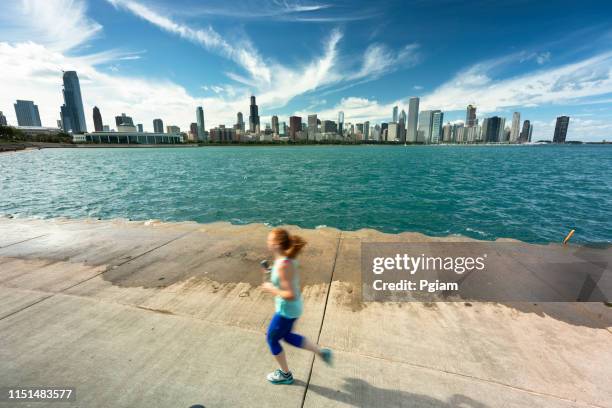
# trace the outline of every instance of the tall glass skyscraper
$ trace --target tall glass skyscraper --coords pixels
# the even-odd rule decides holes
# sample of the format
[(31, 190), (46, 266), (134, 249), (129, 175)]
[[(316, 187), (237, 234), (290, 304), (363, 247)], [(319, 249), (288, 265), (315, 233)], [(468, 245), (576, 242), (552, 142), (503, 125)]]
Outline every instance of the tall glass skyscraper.
[(554, 134), (553, 139), (553, 143), (565, 143), (570, 119), (569, 116), (561, 116), (557, 117)]
[(339, 111), (338, 114), (338, 134), (342, 136), (343, 135), (344, 125), (344, 113), (343, 111)]
[(197, 136), (199, 141), (204, 141), (205, 137), (205, 130), (204, 113), (203, 109), (200, 105), (196, 110), (197, 128)]
[(419, 97), (412, 97), (409, 101), (408, 120), (407, 124), (406, 137), (406, 141), (409, 143), (413, 143), (417, 142), (417, 128), (419, 108)]
[(103, 124), (101, 114), (98, 107), (94, 106), (93, 110), (93, 114), (94, 128), (96, 132), (101, 132), (103, 129)]
[(162, 119), (161, 119), (158, 118), (153, 120), (153, 124), (154, 132), (157, 133), (164, 133), (164, 127)]
[(432, 116), (431, 139), (431, 143), (436, 144), (440, 142), (440, 138), (443, 124), (443, 112), (438, 110), (434, 110)]
[(260, 119), (258, 111), (258, 107), (256, 103), (256, 99), (255, 96), (251, 96), (250, 101), (250, 114), (249, 118), (250, 132), (254, 133), (255, 132), (256, 132), (260, 124)]
[(398, 106), (394, 106), (393, 108), (392, 115), (392, 122), (398, 122)]
[(87, 132), (85, 118), (79, 81), (76, 71), (65, 71), (63, 75), (63, 88), (64, 104), (61, 108), (61, 115), (63, 127), (65, 132), (79, 133), (78, 134)]
[(472, 127), (476, 125), (477, 124), (476, 115), (476, 107), (471, 104), (467, 106), (466, 113), (466, 119), (465, 126), (468, 127)]
[(35, 126), (40, 127), (41, 125), (40, 114), (39, 116), (38, 106), (33, 103), (33, 101), (21, 100), (17, 100), (14, 106), (17, 118), (18, 126)]

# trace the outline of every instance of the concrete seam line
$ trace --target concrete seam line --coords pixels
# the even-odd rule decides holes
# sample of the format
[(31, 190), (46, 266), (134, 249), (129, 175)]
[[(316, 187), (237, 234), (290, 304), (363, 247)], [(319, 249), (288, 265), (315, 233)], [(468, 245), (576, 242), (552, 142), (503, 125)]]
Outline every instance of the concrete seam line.
[(37, 236), (20, 241), (9, 244), (4, 246), (0, 246), (0, 249), (3, 249), (16, 245), (33, 240), (39, 238), (49, 235), (50, 234), (43, 234), (38, 236)]
[(336, 350), (336, 352), (359, 356), (368, 359), (378, 360), (392, 363), (405, 365), (421, 369), (433, 371), (440, 373), (456, 376), (502, 387), (539, 396), (575, 403), (579, 403), (596, 408), (606, 408), (606, 407), (588, 402), (576, 400), (543, 392), (533, 390), (504, 383), (500, 381), (493, 380), (477, 377), (472, 375), (455, 372), (406, 361), (397, 360), (360, 353), (343, 350)]
[[(326, 310), (327, 306), (332, 283), (339, 251), (340, 249), (340, 244), (343, 238), (343, 233), (341, 230), (337, 240), (337, 244), (331, 272), (324, 305), (323, 313), (319, 330), (317, 337), (316, 344), (319, 344), (320, 338), (322, 331), (323, 325), (325, 320)], [(303, 395), (301, 406), (303, 408), (308, 390), (316, 357), (316, 355), (313, 355)]]
[(37, 304), (54, 296), (56, 294), (51, 294), (51, 295), (44, 297), (28, 305), (23, 307), (20, 309), (10, 313), (5, 316), (1, 317), (0, 320), (4, 320), (4, 319), (14, 315), (28, 308)]

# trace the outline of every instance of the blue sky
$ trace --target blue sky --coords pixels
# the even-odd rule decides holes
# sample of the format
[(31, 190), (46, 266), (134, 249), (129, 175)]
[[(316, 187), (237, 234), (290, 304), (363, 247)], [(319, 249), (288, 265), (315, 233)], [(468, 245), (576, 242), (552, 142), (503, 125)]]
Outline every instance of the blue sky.
[(344, 110), (346, 121), (388, 121), (394, 104), (405, 109), (409, 96), (420, 96), (422, 109), (443, 109), (447, 121), (463, 120), (467, 103), (477, 104), (479, 118), (498, 114), (510, 119), (515, 110), (534, 123), (535, 139), (550, 139), (557, 115), (567, 114), (572, 117), (568, 138), (579, 140), (612, 139), (612, 4), (605, 1), (492, 1), (426, 0), (374, 2), (364, 1), (265, 1), (24, 0), (9, 3), (0, 19), (0, 62), (7, 90), (0, 94), (0, 109), (14, 122), (14, 99), (32, 99), (38, 104), (44, 126), (55, 125), (61, 103), (61, 69), (76, 69), (80, 76), (88, 125), (92, 128), (91, 109), (96, 104), (101, 110), (104, 122), (113, 125), (112, 117), (124, 111), (150, 130), (155, 116), (186, 129), (195, 118), (195, 106), (204, 106), (207, 127), (234, 123), (237, 110), (248, 116), (248, 96), (252, 93), (258, 97), (262, 122), (269, 122), (273, 113), (288, 121), (288, 115), (318, 113), (322, 119), (335, 119), (339, 110)]

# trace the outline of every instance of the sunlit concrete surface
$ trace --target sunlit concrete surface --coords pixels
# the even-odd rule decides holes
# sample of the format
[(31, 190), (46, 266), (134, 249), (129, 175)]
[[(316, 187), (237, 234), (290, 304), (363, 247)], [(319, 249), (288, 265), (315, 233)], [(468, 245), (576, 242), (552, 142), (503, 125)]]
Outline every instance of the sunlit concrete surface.
[[(367, 303), (360, 303), (360, 245), (363, 240), (396, 242), (469, 241), (461, 237), (433, 238), (411, 233), (393, 235), (367, 230), (344, 232), (328, 228), (310, 230), (288, 227), (309, 242), (300, 260), (306, 310), (296, 330), (336, 351), (336, 364), (330, 369), (304, 351), (286, 347), (296, 382), (293, 386), (272, 386), (265, 381), (265, 375), (276, 367), (265, 343), (265, 329), (273, 311), (272, 297), (260, 291), (259, 261), (268, 256), (264, 241), (269, 228), (263, 225), (247, 225), (111, 221), (29, 220), (0, 219), (0, 386), (69, 386), (77, 388), (77, 402), (56, 405), (87, 407), (188, 407), (198, 404), (208, 407), (334, 407), (338, 406), (391, 407), (612, 407), (612, 309), (600, 303)], [(0, 403), (4, 406), (47, 406), (43, 403)], [(537, 257), (540, 250), (535, 246), (527, 255)]]

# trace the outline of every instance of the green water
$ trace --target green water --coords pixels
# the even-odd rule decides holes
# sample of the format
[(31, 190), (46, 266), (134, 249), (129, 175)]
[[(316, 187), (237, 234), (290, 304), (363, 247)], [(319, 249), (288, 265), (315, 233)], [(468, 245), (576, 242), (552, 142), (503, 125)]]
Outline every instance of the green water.
[(575, 242), (612, 242), (612, 146), (577, 146), (430, 146), (414, 147), (392, 146), (208, 147), (203, 148), (113, 149), (48, 149), (32, 152), (0, 155), (0, 214), (18, 217), (125, 218), (136, 220), (159, 219), (169, 221), (193, 220), (198, 222), (227, 221), (234, 223), (294, 224), (305, 227), (329, 226), (345, 230), (372, 228), (387, 232), (415, 231), (436, 236), (459, 234), (481, 239), (509, 237), (529, 242), (560, 241), (570, 229), (576, 229)]

